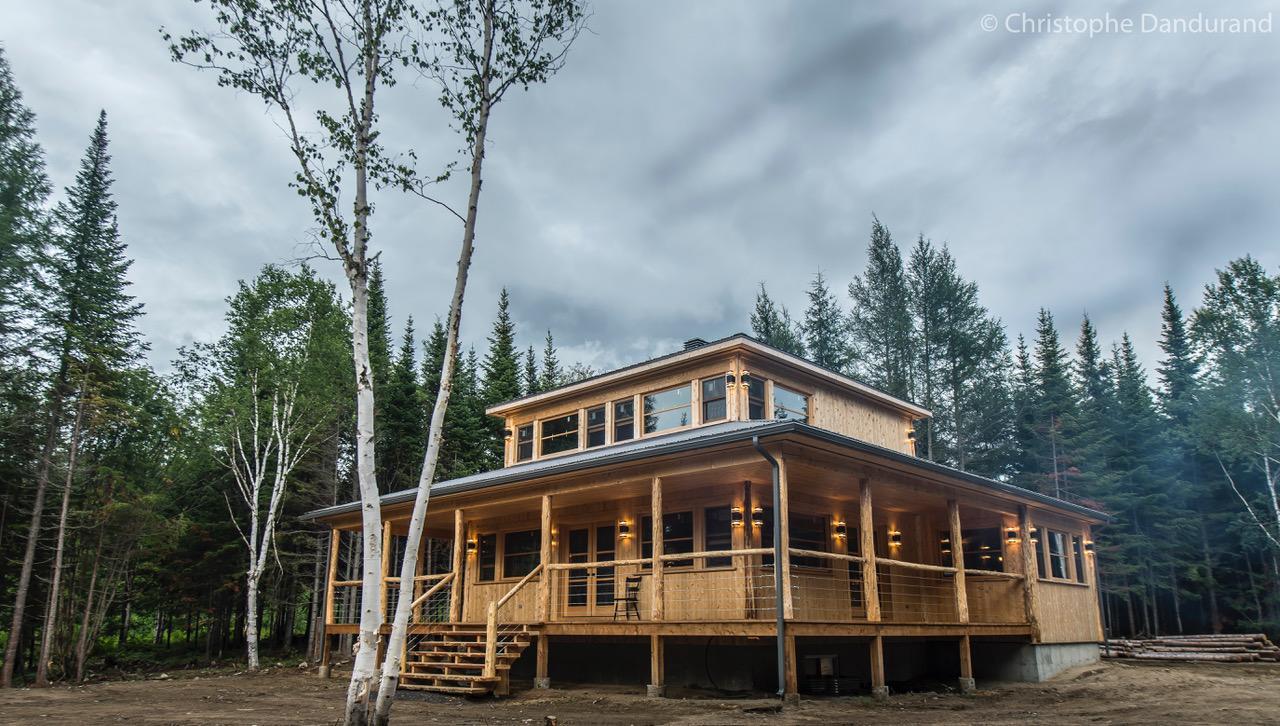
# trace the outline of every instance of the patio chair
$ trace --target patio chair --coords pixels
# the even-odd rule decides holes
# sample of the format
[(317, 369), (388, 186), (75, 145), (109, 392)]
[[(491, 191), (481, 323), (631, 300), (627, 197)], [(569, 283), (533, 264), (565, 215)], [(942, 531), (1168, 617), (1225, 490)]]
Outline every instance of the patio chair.
[(625, 621), (630, 619), (633, 613), (637, 620), (641, 620), (639, 609), (639, 594), (642, 578), (638, 575), (632, 575), (625, 578), (623, 595), (614, 599), (614, 606), (613, 619), (616, 621), (621, 606)]

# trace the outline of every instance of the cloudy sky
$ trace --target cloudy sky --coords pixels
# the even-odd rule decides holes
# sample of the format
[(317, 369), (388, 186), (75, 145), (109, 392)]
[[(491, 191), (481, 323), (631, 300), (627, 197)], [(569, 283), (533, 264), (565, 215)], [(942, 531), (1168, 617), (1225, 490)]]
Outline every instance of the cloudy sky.
[[(683, 339), (743, 331), (758, 282), (798, 314), (805, 287), (819, 269), (841, 290), (862, 268), (873, 213), (888, 226), (905, 249), (920, 233), (949, 247), (1012, 335), (1031, 331), (1038, 307), (1051, 309), (1070, 338), (1086, 310), (1108, 341), (1129, 330), (1150, 366), (1155, 357), (1161, 284), (1169, 280), (1189, 308), (1217, 266), (1251, 253), (1274, 271), (1280, 266), (1280, 142), (1280, 44), (1275, 34), (1142, 33), (1143, 15), (1265, 18), (1280, 6), (1218, 3), (1116, 3), (1109, 15), (1135, 24), (1132, 31), (1097, 35), (1027, 31), (1021, 18), (1105, 17), (1095, 3), (858, 3), (817, 0), (789, 2), (598, 1), (565, 69), (547, 85), (513, 97), (496, 111), (464, 328), (467, 340), (482, 345), (500, 287), (509, 288), (523, 345), (553, 329), (564, 358), (606, 368), (672, 349)], [(219, 335), (225, 295), (262, 265), (304, 255), (313, 225), (304, 204), (287, 187), (293, 168), (275, 121), (253, 98), (217, 87), (212, 76), (170, 63), (157, 28), (209, 27), (208, 7), (173, 0), (5, 2), (0, 39), (38, 125), (56, 185), (70, 182), (99, 108), (109, 111), (121, 229), (136, 260), (132, 273), (156, 367), (166, 369), (178, 346)], [(380, 196), (372, 231), (386, 266), (394, 325), (430, 321), (447, 306), (460, 230), (454, 219), (418, 201)], [(431, 84), (419, 81), (394, 88), (382, 101), (387, 140), (443, 167), (461, 146), (438, 109)], [(462, 207), (466, 187), (451, 182), (439, 194)], [(336, 263), (321, 261), (320, 268), (338, 280)]]

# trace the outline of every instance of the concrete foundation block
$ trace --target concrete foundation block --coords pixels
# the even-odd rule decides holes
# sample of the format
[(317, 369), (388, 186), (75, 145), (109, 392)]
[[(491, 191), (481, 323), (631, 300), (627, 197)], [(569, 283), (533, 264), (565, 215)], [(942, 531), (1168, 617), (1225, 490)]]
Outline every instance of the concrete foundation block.
[(538, 689), (550, 689), (551, 685), (550, 678), (534, 678), (534, 687)]
[(880, 686), (872, 689), (872, 696), (877, 700), (887, 700), (889, 694), (889, 690), (888, 686)]
[(801, 700), (799, 693), (786, 693), (783, 697), (783, 702), (784, 706), (798, 706)]
[(973, 694), (976, 690), (975, 680), (972, 678), (966, 678), (962, 677), (958, 679), (959, 681), (959, 689), (962, 694)]
[(665, 697), (666, 691), (665, 685), (655, 685), (651, 684), (647, 686), (646, 693), (648, 698), (660, 698)]

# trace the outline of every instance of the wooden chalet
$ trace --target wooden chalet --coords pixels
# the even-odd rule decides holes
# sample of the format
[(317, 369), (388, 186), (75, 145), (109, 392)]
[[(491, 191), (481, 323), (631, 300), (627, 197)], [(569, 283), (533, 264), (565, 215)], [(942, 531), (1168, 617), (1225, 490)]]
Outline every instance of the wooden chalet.
[[(1080, 506), (917, 458), (912, 425), (929, 411), (739, 334), (715, 342), (691, 341), (681, 351), (563, 387), (493, 406), (487, 412), (506, 423), (504, 468), (437, 484), (432, 492), (401, 687), (465, 694), (505, 693), (513, 676), (547, 688), (552, 681), (646, 683), (653, 696), (672, 686), (798, 692), (887, 694), (887, 684), (956, 677), (962, 689), (973, 689), (975, 676), (1038, 681), (1070, 665), (1096, 660), (1102, 634), (1090, 531), (1105, 515)], [(358, 502), (316, 511), (310, 516), (331, 527), (323, 674), (339, 637), (356, 634), (360, 608)], [(413, 490), (382, 496), (385, 614), (393, 614)]]

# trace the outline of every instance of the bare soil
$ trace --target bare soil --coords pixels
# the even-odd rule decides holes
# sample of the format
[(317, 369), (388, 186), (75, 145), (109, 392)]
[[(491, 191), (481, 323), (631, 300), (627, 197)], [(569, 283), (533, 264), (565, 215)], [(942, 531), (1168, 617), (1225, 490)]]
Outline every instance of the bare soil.
[[(719, 698), (677, 693), (666, 699), (647, 699), (640, 688), (565, 687), (547, 691), (523, 690), (506, 699), (464, 699), (411, 693), (397, 702), (394, 721), (403, 724), (435, 723), (454, 724), (498, 723), (543, 725), (553, 716), (557, 724), (658, 724), (1029, 723), (1280, 723), (1280, 664), (1155, 664), (1114, 662), (1072, 670), (1045, 684), (996, 684), (972, 696), (921, 693), (897, 695), (882, 703), (866, 698), (804, 698), (800, 705), (781, 708), (775, 700), (764, 698)], [(142, 680), (115, 681), (81, 686), (0, 691), (0, 724), (259, 724), (331, 724), (340, 721), (346, 683), (341, 673), (326, 681), (299, 669), (274, 669), (258, 674), (195, 670)]]

